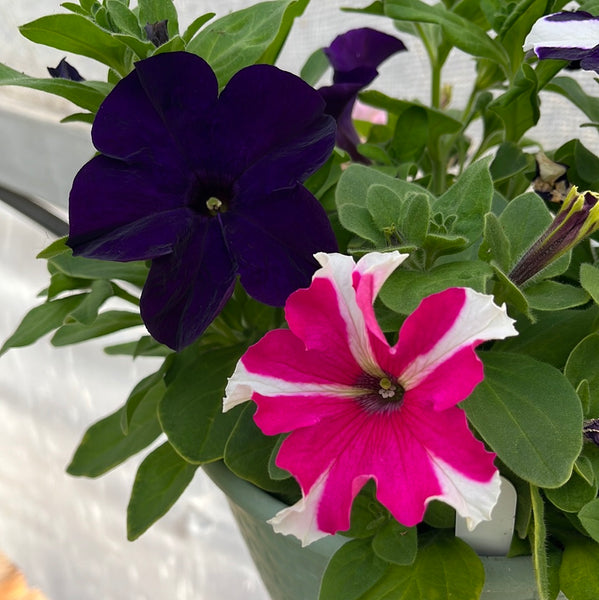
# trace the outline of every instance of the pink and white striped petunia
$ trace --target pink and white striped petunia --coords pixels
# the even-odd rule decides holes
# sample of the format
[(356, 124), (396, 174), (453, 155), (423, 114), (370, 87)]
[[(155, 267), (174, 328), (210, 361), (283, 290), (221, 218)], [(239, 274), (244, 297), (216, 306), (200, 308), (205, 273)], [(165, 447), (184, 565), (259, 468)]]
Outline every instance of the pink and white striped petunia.
[(500, 476), (493, 463), (495, 455), (487, 451), (468, 428), (464, 411), (455, 405), (467, 397), (483, 377), (483, 366), (473, 350), (480, 342), (517, 334), (504, 308), (494, 304), (492, 298), (467, 288), (454, 288), (426, 297), (402, 325), (397, 343), (390, 347), (374, 315), (373, 302), (384, 281), (408, 255), (372, 252), (356, 262), (349, 256), (322, 253), (315, 255), (322, 268), (315, 273), (310, 287), (292, 293), (285, 306), (288, 330), (272, 330), (243, 355), (229, 381), (224, 402), (225, 410), (251, 399), (258, 405), (254, 420), (266, 436), (290, 432), (281, 445), (275, 464), (291, 473), (301, 485), (302, 499), (270, 520), (277, 532), (296, 535), (304, 546), (320, 538), (349, 528), (351, 504), (368, 479), (375, 480), (378, 500), (405, 526), (414, 526), (422, 520), (427, 504), (436, 498), (454, 507), (473, 526), (489, 518), (500, 491)]

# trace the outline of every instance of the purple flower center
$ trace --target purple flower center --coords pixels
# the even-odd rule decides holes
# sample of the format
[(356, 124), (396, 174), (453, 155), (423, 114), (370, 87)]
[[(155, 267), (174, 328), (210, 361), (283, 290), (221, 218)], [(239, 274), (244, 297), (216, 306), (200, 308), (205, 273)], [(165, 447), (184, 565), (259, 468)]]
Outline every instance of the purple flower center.
[(403, 399), (405, 391), (397, 379), (386, 373), (382, 377), (363, 373), (355, 383), (355, 387), (363, 391), (356, 396), (356, 400), (361, 407), (369, 413), (391, 413), (400, 409), (403, 404)]

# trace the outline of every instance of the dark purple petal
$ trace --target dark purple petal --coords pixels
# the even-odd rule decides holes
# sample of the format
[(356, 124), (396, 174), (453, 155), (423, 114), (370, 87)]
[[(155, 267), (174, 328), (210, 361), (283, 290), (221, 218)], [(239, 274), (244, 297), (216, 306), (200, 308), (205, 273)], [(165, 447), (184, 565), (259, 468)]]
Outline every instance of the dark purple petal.
[(100, 155), (86, 164), (75, 177), (70, 195), (69, 212), (70, 229), (68, 243), (76, 254), (99, 259), (128, 261), (153, 258), (170, 252), (177, 239), (190, 225), (191, 211), (183, 206), (183, 199), (188, 185), (185, 174), (175, 168), (161, 169), (159, 164), (134, 165)]
[(304, 180), (325, 162), (334, 146), (335, 122), (324, 114), (324, 102), (314, 89), (296, 76), (269, 65), (255, 65), (243, 69), (233, 76), (221, 94), (213, 136), (211, 170), (239, 173), (253, 169), (269, 171), (272, 187), (287, 186)]
[[(340, 74), (366, 68), (376, 70), (380, 64), (395, 53), (406, 49), (405, 45), (398, 38), (370, 28), (362, 28), (349, 31), (339, 36), (324, 50), (335, 72), (335, 77), (342, 77), (341, 82), (351, 81), (356, 82), (364, 81), (364, 74), (356, 73), (353, 79), (348, 79)], [(362, 84), (367, 85), (372, 79)]]
[(243, 286), (252, 297), (267, 304), (282, 306), (291, 292), (310, 284), (311, 278), (318, 265), (312, 254), (320, 251), (327, 252), (336, 251), (337, 245), (326, 215), (314, 197), (302, 186), (298, 185), (294, 188), (277, 191), (266, 197), (260, 197), (253, 200), (247, 199), (243, 204), (243, 211), (225, 215), (223, 221), (231, 250), (236, 259)]
[(348, 152), (354, 161), (370, 162), (360, 155), (357, 149), (359, 138), (352, 121), (351, 114), (359, 91), (372, 82), (378, 74), (377, 67), (395, 53), (406, 49), (405, 45), (398, 38), (369, 28), (359, 28), (348, 32), (337, 37), (328, 48), (323, 49), (334, 69), (333, 85), (320, 88), (319, 92), (326, 102), (325, 112), (337, 119), (337, 129), (336, 142), (337, 146)]
[(325, 111), (336, 119), (337, 123), (336, 145), (347, 152), (354, 161), (368, 163), (368, 161), (357, 152), (357, 145), (361, 142), (355, 129), (352, 118), (352, 112), (358, 93), (362, 87), (360, 84), (335, 84), (331, 86), (320, 88), (319, 91), (326, 103)]
[(548, 21), (570, 21), (596, 19), (591, 13), (584, 11), (562, 11), (547, 16), (543, 18)]
[(100, 152), (116, 158), (138, 160), (139, 153), (146, 154), (149, 161), (157, 160), (164, 165), (182, 162), (190, 170), (210, 153), (210, 148), (200, 142), (201, 138), (210, 134), (213, 112), (217, 99), (218, 84), (214, 73), (204, 60), (190, 53), (176, 52), (160, 54), (136, 63), (135, 70), (119, 82), (100, 107), (93, 125), (92, 134), (93, 143)]
[(55, 68), (47, 67), (49, 74), (54, 78), (59, 78), (66, 79), (74, 81), (84, 81), (84, 79), (74, 67), (67, 62), (64, 57)]
[(148, 330), (155, 339), (173, 349), (179, 350), (196, 340), (216, 317), (232, 294), (236, 279), (236, 265), (232, 262), (217, 219), (203, 221), (185, 240), (180, 240), (172, 253), (154, 260), (144, 287), (140, 305), (141, 315)]

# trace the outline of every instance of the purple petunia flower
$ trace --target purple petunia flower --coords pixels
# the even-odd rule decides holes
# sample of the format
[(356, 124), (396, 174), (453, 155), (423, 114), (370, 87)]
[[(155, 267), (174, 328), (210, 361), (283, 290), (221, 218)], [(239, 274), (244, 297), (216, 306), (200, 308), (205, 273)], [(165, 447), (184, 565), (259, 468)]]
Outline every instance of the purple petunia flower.
[(523, 48), (526, 51), (533, 49), (539, 59), (556, 59), (580, 62), (581, 69), (599, 71), (599, 18), (583, 11), (564, 11), (543, 17), (536, 22), (525, 40)]
[(337, 248), (335, 238), (323, 208), (301, 183), (326, 161), (334, 145), (335, 121), (324, 113), (324, 102), (316, 91), (297, 77), (269, 65), (254, 65), (237, 72), (219, 96), (217, 78), (207, 63), (196, 55), (179, 52), (160, 54), (137, 63), (134, 71), (118, 83), (99, 109), (91, 134), (99, 154), (86, 164), (75, 177), (70, 197), (70, 233), (68, 244), (76, 255), (116, 261), (151, 260), (150, 272), (141, 296), (140, 314), (153, 337), (174, 349), (181, 349), (199, 337), (231, 296), (238, 274), (248, 294), (266, 304), (282, 306), (292, 290), (308, 285), (317, 266), (313, 253)]
[(376, 78), (379, 65), (392, 55), (407, 48), (398, 38), (369, 28), (362, 28), (349, 31), (339, 36), (324, 50), (334, 70), (333, 85), (320, 88), (319, 92), (326, 101), (326, 112), (337, 120), (337, 129), (336, 142), (338, 146), (348, 152), (354, 161), (367, 162), (356, 150), (360, 141), (352, 122), (352, 110), (359, 92)]

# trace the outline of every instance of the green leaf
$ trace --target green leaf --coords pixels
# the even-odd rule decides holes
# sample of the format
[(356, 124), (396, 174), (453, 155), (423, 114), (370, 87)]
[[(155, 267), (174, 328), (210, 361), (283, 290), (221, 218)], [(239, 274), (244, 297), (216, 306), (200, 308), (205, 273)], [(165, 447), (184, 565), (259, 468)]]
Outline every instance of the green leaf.
[(205, 350), (193, 346), (174, 355), (165, 377), (167, 390), (159, 405), (159, 418), (164, 431), (173, 447), (189, 462), (200, 463), (211, 462), (222, 458), (228, 435), (239, 416), (240, 408), (224, 413), (222, 409), (222, 402), (227, 379), (233, 372), (237, 361), (246, 349), (245, 344), (231, 347)]
[(325, 53), (323, 48), (319, 48), (310, 55), (300, 72), (300, 77), (310, 85), (315, 86), (324, 74), (331, 66), (328, 58)]
[(582, 477), (575, 471), (574, 471), (568, 481), (563, 485), (558, 488), (550, 489), (545, 490), (545, 496), (558, 508), (564, 512), (575, 513), (582, 509), (587, 503), (597, 497), (597, 492), (598, 488), (597, 483), (591, 484)]
[(564, 373), (574, 388), (577, 388), (581, 382), (586, 381), (589, 393), (589, 415), (594, 418), (599, 416), (599, 334), (593, 333), (583, 338), (572, 351), (568, 359), (564, 369)]
[(186, 45), (187, 45), (196, 34), (202, 27), (206, 23), (214, 17), (216, 13), (207, 13), (196, 18), (187, 28), (181, 37)]
[(120, 32), (133, 36), (140, 40), (145, 41), (145, 35), (142, 35), (142, 31), (137, 16), (124, 4), (119, 0), (106, 0), (106, 7), (109, 17)]
[(172, 0), (138, 0), (139, 12), (139, 21), (142, 27), (148, 24), (154, 24), (167, 19), (167, 24), (169, 39), (178, 35), (178, 17), (176, 8)]
[(589, 119), (593, 122), (599, 122), (599, 98), (590, 95), (586, 93), (577, 81), (569, 77), (564, 76), (560, 76), (552, 79), (550, 83), (544, 88), (548, 91), (551, 91), (560, 94), (570, 100), (578, 109), (582, 110)]
[(224, 453), (224, 461), (228, 468), (238, 476), (267, 491), (282, 494), (288, 498), (290, 505), (296, 499), (300, 489), (294, 479), (290, 478), (275, 480), (270, 478), (268, 467), (270, 463), (272, 454), (279, 443), (279, 436), (265, 436), (254, 423), (253, 416), (257, 407), (252, 403), (248, 403), (243, 409), (228, 439)]
[(595, 305), (591, 309), (581, 310), (570, 310), (555, 312), (540, 313), (535, 323), (520, 320), (517, 325), (519, 335), (508, 339), (495, 342), (494, 349), (503, 352), (520, 352), (528, 355), (542, 362), (548, 363), (562, 370), (571, 351), (589, 332), (594, 330), (594, 322), (599, 316), (599, 312)]
[(48, 246), (41, 251), (36, 255), (36, 258), (40, 258), (47, 259), (52, 258), (57, 255), (71, 252), (71, 250), (66, 244), (67, 238), (69, 237), (65, 236), (55, 240)]
[(409, 21), (433, 23), (442, 27), (444, 38), (454, 46), (473, 56), (489, 59), (500, 66), (506, 74), (509, 70), (508, 66), (509, 60), (506, 51), (498, 42), (487, 35), (485, 31), (468, 19), (448, 10), (440, 3), (431, 6), (419, 0), (386, 0), (384, 6), (386, 15), (399, 21)]
[(429, 138), (429, 128), (427, 110), (419, 106), (411, 106), (405, 110), (398, 116), (393, 136), (389, 146), (389, 154), (398, 162), (403, 162), (414, 161), (421, 156)]
[(587, 263), (583, 263), (580, 267), (580, 284), (590, 295), (593, 299), (595, 303), (599, 304), (599, 269)]
[(595, 498), (584, 506), (578, 513), (578, 517), (583, 526), (590, 536), (597, 542), (599, 542), (599, 499)]
[(132, 418), (126, 436), (121, 428), (122, 408), (92, 425), (84, 435), (67, 469), (68, 473), (75, 476), (97, 477), (112, 469), (148, 446), (160, 435), (161, 431), (157, 416), (157, 398), (153, 396), (146, 396), (146, 401), (141, 403)]
[(290, 3), (284, 13), (277, 35), (262, 55), (258, 62), (269, 64), (274, 64), (278, 58), (284, 44), (292, 28), (295, 18), (300, 17), (304, 12), (310, 0), (296, 0)]
[(121, 75), (125, 75), (124, 67), (126, 46), (116, 39), (109, 33), (84, 16), (76, 14), (56, 14), (42, 17), (24, 25), (19, 28), (22, 35), (33, 42), (92, 58), (114, 69)]
[(417, 529), (414, 527), (409, 528), (402, 525), (394, 519), (389, 519), (383, 528), (377, 531), (372, 542), (372, 548), (378, 557), (388, 562), (399, 565), (411, 565), (414, 561), (416, 557), (418, 547), (417, 536)]
[(585, 304), (589, 301), (590, 297), (584, 289), (570, 285), (560, 283), (553, 281), (542, 281), (542, 282), (526, 287), (524, 291), (528, 302), (532, 309), (550, 311), (561, 310), (578, 306)]
[(319, 599), (324, 600), (340, 599), (347, 600), (358, 600), (372, 596), (364, 596), (384, 574), (389, 565), (372, 552), (370, 538), (353, 540), (343, 545), (333, 556), (328, 564), (322, 580)]
[(87, 294), (79, 294), (47, 302), (32, 309), (27, 313), (15, 331), (5, 342), (0, 350), (0, 356), (10, 348), (26, 346), (32, 344), (40, 338), (51, 331), (60, 327), (69, 313), (76, 309), (85, 298)]
[(163, 357), (172, 353), (171, 349), (161, 344), (150, 336), (142, 336), (139, 340), (122, 344), (118, 344), (105, 347), (104, 352), (109, 355), (128, 355), (134, 358), (140, 356), (154, 356)]
[(167, 513), (184, 491), (192, 480), (198, 465), (189, 463), (176, 453), (169, 443), (165, 443), (147, 456), (138, 468), (127, 510), (127, 536), (130, 541), (135, 540), (160, 518)]
[(461, 175), (454, 185), (431, 205), (433, 213), (440, 212), (446, 219), (454, 215), (457, 217), (449, 232), (452, 234), (464, 237), (472, 244), (479, 239), (483, 231), (485, 214), (490, 211), (494, 190), (489, 168), (490, 158), (484, 158), (470, 165)]
[(390, 276), (380, 292), (379, 297), (386, 306), (402, 314), (410, 314), (418, 305), (424, 297), (451, 287), (469, 287), (481, 292), (485, 290), (487, 282), (493, 274), (491, 267), (482, 261), (444, 263), (427, 271), (415, 271), (397, 270)]
[[(458, 132), (463, 124), (446, 112), (427, 106), (416, 101), (408, 101), (389, 97), (382, 93), (374, 90), (369, 90), (364, 92), (360, 93), (360, 100), (368, 105), (385, 110), (399, 118), (406, 112), (411, 111), (407, 114), (418, 114), (422, 125), (424, 112), (426, 116), (426, 122), (428, 134), (428, 143), (429, 147), (435, 146), (442, 135)], [(398, 137), (402, 132), (397, 128), (395, 135)], [(400, 143), (397, 139), (395, 143)], [(406, 119), (403, 124), (407, 123)]]
[(511, 264), (511, 256), (510, 243), (502, 227), (498, 217), (494, 213), (490, 212), (485, 215), (483, 241), (479, 250), (479, 257), (483, 260), (488, 261), (492, 261), (498, 265), (502, 272), (507, 272)]
[(553, 367), (521, 354), (494, 352), (479, 353), (484, 363), (485, 378), (461, 405), (465, 409), (469, 419), (477, 430), (506, 466), (518, 476), (539, 487), (553, 488), (564, 484), (570, 477), (574, 463), (582, 448), (582, 409), (576, 392), (563, 374)]
[(488, 109), (497, 114), (503, 122), (505, 129), (505, 139), (510, 142), (517, 143), (527, 131), (538, 122), (540, 115), (538, 92), (539, 87), (535, 71), (530, 65), (523, 63), (520, 67), (512, 84), (505, 93), (499, 96), (489, 104)]
[(386, 175), (375, 169), (361, 165), (352, 164), (342, 174), (337, 185), (335, 195), (339, 218), (342, 225), (348, 230), (371, 242), (376, 246), (381, 248), (386, 246), (386, 239), (375, 223), (368, 207), (368, 191), (371, 186), (376, 185), (386, 187), (402, 199), (415, 194), (424, 194), (431, 203), (435, 197), (420, 186)]
[(490, 166), (490, 170), (493, 180), (496, 184), (511, 178), (524, 171), (528, 166), (527, 156), (518, 145), (513, 142), (505, 142), (500, 145)]
[(515, 5), (504, 22), (498, 36), (503, 46), (508, 53), (512, 67), (512, 73), (514, 73), (524, 58), (524, 53), (522, 49), (523, 41), (535, 22), (544, 15), (547, 4), (547, 0), (519, 0)]
[(104, 303), (109, 298), (113, 296), (113, 288), (109, 281), (105, 280), (95, 280), (91, 282), (90, 291), (76, 309), (71, 312), (65, 320), (65, 324), (76, 322), (85, 325), (89, 325), (97, 318), (99, 309)]
[(114, 310), (110, 310), (99, 314), (93, 322), (88, 325), (76, 322), (64, 325), (57, 330), (51, 339), (52, 345), (59, 347), (78, 343), (106, 335), (124, 329), (144, 324), (143, 323), (139, 314), (127, 311)]
[(221, 88), (226, 84), (233, 74), (245, 67), (256, 63), (267, 52), (278, 37), (280, 30), (287, 26), (285, 19), (288, 8), (297, 0), (273, 0), (268, 2), (261, 2), (218, 19), (200, 31), (187, 45), (187, 51), (197, 54), (206, 60), (215, 71)]
[(37, 78), (26, 75), (0, 63), (0, 85), (11, 85), (30, 88), (53, 94), (66, 99), (76, 105), (93, 113), (97, 111), (100, 105), (112, 88), (110, 84), (102, 82), (80, 82), (56, 78)]
[(591, 540), (579, 537), (567, 541), (562, 557), (559, 574), (561, 589), (569, 600), (596, 600), (599, 587), (599, 546)]
[(397, 600), (423, 600), (440, 599), (479, 600), (485, 579), (483, 565), (472, 548), (446, 531), (423, 535), (416, 559), (411, 566), (391, 565), (376, 584), (370, 588), (368, 595), (362, 596), (366, 600), (392, 599)]
[(147, 277), (148, 267), (144, 261), (134, 261), (125, 263), (110, 261), (93, 259), (82, 257), (74, 257), (70, 251), (53, 256), (48, 260), (48, 264), (63, 273), (75, 278), (98, 279), (111, 279), (127, 281), (140, 288), (142, 288)]
[(164, 395), (166, 388), (163, 379), (163, 369), (143, 379), (134, 387), (127, 400), (125, 406), (121, 412), (121, 428), (124, 434), (127, 435), (135, 412), (142, 403), (147, 402), (157, 406)]

